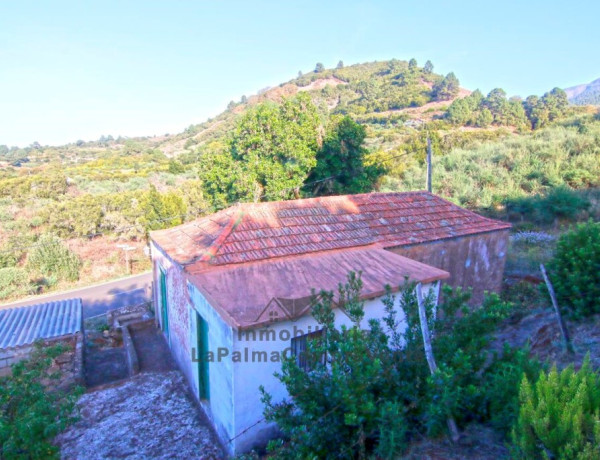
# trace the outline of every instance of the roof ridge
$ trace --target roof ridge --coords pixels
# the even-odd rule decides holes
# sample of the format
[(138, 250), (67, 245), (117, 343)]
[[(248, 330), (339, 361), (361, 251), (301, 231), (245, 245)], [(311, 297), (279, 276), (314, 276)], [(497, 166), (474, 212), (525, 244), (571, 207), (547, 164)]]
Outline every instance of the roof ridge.
[(233, 210), (238, 212), (235, 212), (230, 216), (229, 220), (221, 232), (217, 237), (205, 251), (201, 257), (191, 262), (207, 262), (214, 258), (223, 244), (233, 231), (241, 222), (245, 213), (241, 206), (234, 206)]

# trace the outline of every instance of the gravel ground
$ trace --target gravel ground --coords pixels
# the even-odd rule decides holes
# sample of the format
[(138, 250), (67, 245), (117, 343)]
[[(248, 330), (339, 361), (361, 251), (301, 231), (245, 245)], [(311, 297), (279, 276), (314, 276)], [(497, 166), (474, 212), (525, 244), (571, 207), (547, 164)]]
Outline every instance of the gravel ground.
[(78, 403), (81, 411), (80, 420), (55, 439), (61, 449), (61, 459), (165, 459), (169, 458), (204, 459), (220, 459), (225, 457), (208, 423), (188, 396), (182, 376), (178, 371), (140, 374), (117, 386), (101, 389), (85, 394)]

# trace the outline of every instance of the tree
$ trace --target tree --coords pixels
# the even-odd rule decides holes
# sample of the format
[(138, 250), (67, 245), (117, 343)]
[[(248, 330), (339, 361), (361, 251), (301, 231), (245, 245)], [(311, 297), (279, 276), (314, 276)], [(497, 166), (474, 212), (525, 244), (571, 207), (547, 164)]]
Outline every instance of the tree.
[(236, 104), (233, 100), (229, 102), (227, 106), (227, 110), (229, 111), (233, 110), (236, 106)]
[(458, 93), (460, 88), (460, 84), (458, 79), (455, 74), (451, 72), (444, 77), (440, 82), (435, 84), (432, 89), (433, 97), (437, 100), (441, 101), (445, 100), (449, 100), (455, 97)]
[(488, 108), (483, 108), (478, 115), (475, 122), (476, 126), (483, 128), (487, 127), (493, 122), (494, 118), (491, 112)]
[(411, 58), (408, 64), (408, 66), (409, 70), (413, 70), (417, 69), (418, 65), (417, 61), (415, 58)]
[(446, 117), (452, 124), (461, 126), (467, 124), (471, 119), (473, 115), (473, 111), (469, 105), (467, 98), (462, 98), (460, 99), (456, 99), (450, 106), (446, 114)]
[(427, 60), (423, 68), (423, 69), (426, 74), (430, 74), (433, 72), (434, 68), (434, 67), (430, 60)]
[(146, 232), (170, 227), (179, 225), (184, 222), (186, 211), (186, 207), (182, 197), (175, 192), (171, 191), (161, 194), (157, 191), (156, 187), (152, 185), (149, 191), (145, 194), (140, 203), (140, 207), (143, 213), (140, 222), (146, 230)]
[(307, 93), (302, 93), (293, 98), (287, 99), (280, 105), (269, 102), (257, 105), (245, 113), (239, 121), (232, 134), (226, 151), (222, 151), (213, 156), (205, 156), (201, 161), (200, 178), (206, 187), (206, 197), (215, 195), (218, 202), (271, 200), (283, 199), (298, 195), (299, 189), (316, 163), (316, 153), (322, 144), (321, 121), (316, 107)]
[(313, 195), (341, 194), (346, 193), (360, 193), (372, 191), (377, 180), (385, 171), (384, 167), (374, 164), (367, 164), (365, 158), (367, 151), (364, 146), (366, 131), (363, 126), (355, 122), (348, 116), (338, 117), (331, 118), (323, 146), (317, 154), (317, 164), (308, 179), (309, 182), (319, 181), (312, 189)]
[(303, 76), (303, 75), (302, 71), (298, 71), (297, 78), (302, 78)]
[(337, 65), (336, 68), (337, 69), (342, 69), (344, 66), (344, 64), (342, 60), (340, 60)]
[(322, 63), (318, 62), (315, 67), (314, 73), (320, 73), (324, 71), (325, 69), (324, 65)]
[(241, 100), (240, 98), (240, 103), (245, 104), (249, 101), (248, 100), (246, 96), (247, 95), (242, 95)]

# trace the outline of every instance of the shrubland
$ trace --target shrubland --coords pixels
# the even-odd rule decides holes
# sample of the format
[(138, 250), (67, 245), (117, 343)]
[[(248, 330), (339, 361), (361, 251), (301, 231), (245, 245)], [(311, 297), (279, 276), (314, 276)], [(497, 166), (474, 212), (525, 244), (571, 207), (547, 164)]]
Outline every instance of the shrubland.
[[(365, 325), (363, 303), (359, 300), (362, 284), (359, 275), (351, 273), (345, 286), (341, 286), (337, 297), (333, 292), (321, 292), (313, 308), (313, 315), (324, 332), (318, 337), (308, 342), (305, 359), (311, 365), (308, 371), (298, 366), (295, 357), (285, 361), (277, 377), (286, 387), (291, 398), (281, 402), (273, 402), (270, 395), (262, 389), (266, 420), (276, 422), (285, 436), (271, 443), (270, 452), (278, 458), (365, 458), (373, 454), (380, 458), (398, 458), (412, 440), (422, 435), (435, 436), (445, 432), (447, 418), (454, 417), (460, 429), (475, 421), (490, 424), (507, 436), (518, 414), (519, 385), (524, 375), (535, 381), (541, 369), (540, 364), (530, 358), (526, 349), (512, 349), (507, 346), (502, 353), (492, 353), (488, 347), (492, 333), (501, 321), (511, 314), (512, 307), (495, 296), (489, 296), (479, 308), (473, 309), (467, 306), (469, 294), (460, 290), (446, 290), (445, 298), (434, 315), (432, 297), (426, 299), (426, 307), (438, 369), (432, 376), (425, 359), (414, 284), (406, 283), (396, 294), (388, 293), (385, 302), (387, 315), (382, 321), (371, 320)], [(335, 327), (333, 309), (337, 301), (343, 302), (345, 310), (352, 321), (352, 327)], [(404, 316), (408, 327), (403, 331), (398, 326)]]

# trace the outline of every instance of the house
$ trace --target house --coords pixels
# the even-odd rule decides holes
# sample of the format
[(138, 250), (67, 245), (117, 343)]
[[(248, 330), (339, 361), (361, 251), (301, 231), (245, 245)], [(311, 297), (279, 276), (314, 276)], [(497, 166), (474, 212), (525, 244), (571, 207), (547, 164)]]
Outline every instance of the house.
[[(437, 297), (441, 280), (457, 285), (471, 285), (479, 291), (499, 289), (507, 242), (509, 225), (482, 217), (426, 192), (379, 193), (238, 205), (174, 228), (150, 233), (155, 282), (156, 316), (177, 362), (228, 451), (237, 454), (265, 442), (276, 429), (262, 421), (262, 407), (258, 390), (260, 384), (277, 400), (286, 397), (285, 389), (272, 374), (280, 369), (282, 356), (296, 356), (302, 366), (301, 352), (308, 337), (317, 330), (316, 323), (310, 315), (311, 289), (336, 290), (338, 283), (344, 282), (349, 271), (362, 271), (365, 322), (370, 318), (381, 318), (384, 314), (382, 299), (386, 285), (398, 287), (408, 278), (423, 285), (425, 291)], [(337, 324), (350, 323), (341, 308), (335, 310)]]
[(75, 298), (26, 306), (0, 310), (0, 376), (10, 375), (11, 371), (11, 365), (30, 357), (33, 351), (36, 342), (41, 342), (45, 347), (60, 344), (65, 346), (66, 352), (58, 359), (60, 368), (63, 373), (60, 384), (66, 386), (83, 383), (82, 355), (83, 349), (82, 326), (82, 306), (81, 299)]

